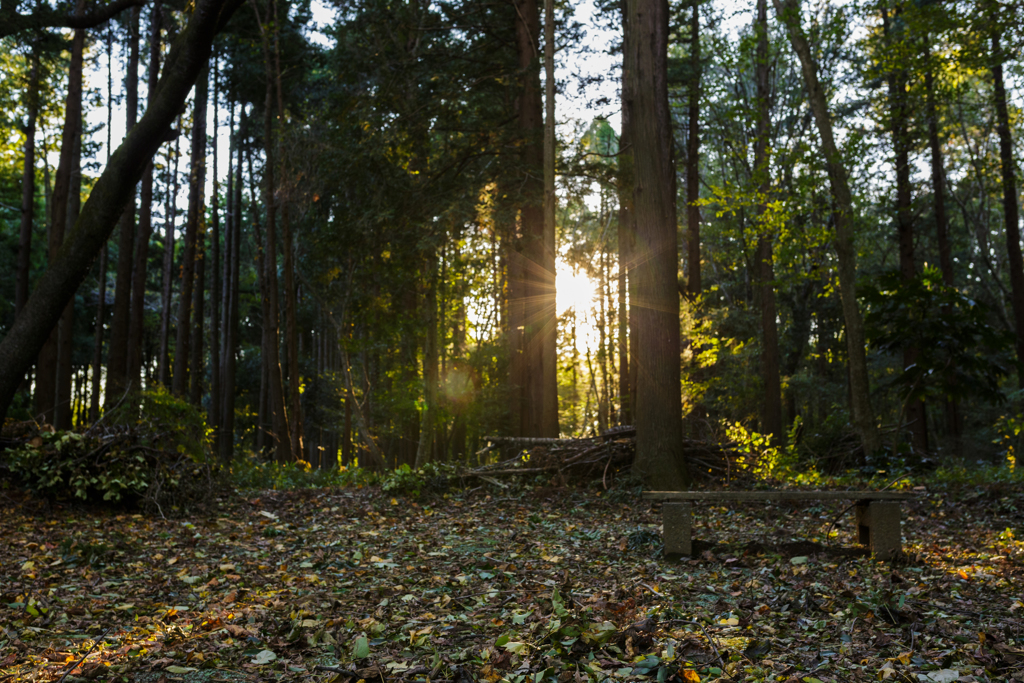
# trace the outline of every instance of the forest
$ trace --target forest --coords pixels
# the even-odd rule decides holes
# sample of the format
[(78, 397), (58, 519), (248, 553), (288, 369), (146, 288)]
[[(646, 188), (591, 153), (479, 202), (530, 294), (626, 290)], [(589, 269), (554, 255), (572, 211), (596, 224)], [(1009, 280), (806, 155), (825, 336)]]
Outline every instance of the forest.
[[(0, 681), (276, 681), (497, 683), (779, 681), (788, 683), (1024, 681), (1024, 486), (1016, 455), (1024, 445), (1024, 266), (1020, 229), (1020, 160), (1024, 154), (1024, 11), (1019, 0), (298, 0), (0, 0)], [(671, 507), (650, 491), (693, 495), (692, 553), (672, 553)], [(893, 500), (896, 553), (883, 558), (866, 538), (881, 496)]]

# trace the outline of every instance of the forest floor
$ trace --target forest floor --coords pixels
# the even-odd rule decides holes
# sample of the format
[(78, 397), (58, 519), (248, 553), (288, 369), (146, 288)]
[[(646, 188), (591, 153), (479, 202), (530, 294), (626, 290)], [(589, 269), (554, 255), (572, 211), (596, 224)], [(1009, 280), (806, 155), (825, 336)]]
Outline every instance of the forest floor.
[(368, 489), (270, 491), (225, 497), (207, 514), (179, 520), (44, 504), (0, 491), (0, 681), (258, 681), (477, 681), (521, 683), (620, 680), (681, 681), (1024, 681), (1023, 588), (1024, 548), (1024, 492), (1007, 486), (929, 494), (903, 508), (904, 558), (892, 564), (876, 561), (852, 544), (852, 511), (847, 511), (830, 540), (825, 533), (846, 504), (706, 505), (694, 509), (699, 557), (672, 562), (660, 557), (660, 508), (631, 495), (555, 489), (458, 493), (413, 501)]

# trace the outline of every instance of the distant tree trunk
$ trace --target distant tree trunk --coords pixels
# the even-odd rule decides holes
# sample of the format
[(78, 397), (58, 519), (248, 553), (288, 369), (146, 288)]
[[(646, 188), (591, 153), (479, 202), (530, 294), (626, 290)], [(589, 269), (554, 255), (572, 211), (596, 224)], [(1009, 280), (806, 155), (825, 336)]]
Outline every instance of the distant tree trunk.
[(767, 14), (767, 0), (757, 0), (755, 73), (757, 105), (757, 123), (754, 166), (759, 198), (757, 207), (759, 236), (757, 249), (758, 295), (760, 306), (762, 335), (761, 368), (764, 387), (764, 399), (761, 430), (777, 441), (784, 435), (780, 373), (779, 345), (777, 328), (773, 260), (773, 237), (766, 223), (767, 206), (771, 189), (769, 152), (771, 99)]
[[(618, 223), (619, 273), (619, 361), (620, 424), (632, 424), (636, 394), (636, 373), (635, 336), (628, 331), (636, 329), (635, 315), (636, 311), (635, 272), (635, 232), (634, 195), (635, 189), (632, 120), (633, 95), (630, 89), (633, 83), (635, 55), (631, 50), (623, 50), (621, 89), (621, 132), (619, 144), (617, 189), (619, 206)], [(624, 35), (629, 32), (628, 24), (630, 16), (627, 0), (620, 0)]]
[[(207, 145), (206, 127), (209, 69), (206, 65), (196, 83), (194, 100), (189, 182), (189, 199), (185, 230), (181, 272), (181, 282), (172, 386), (173, 393), (184, 398), (189, 394), (191, 347), (193, 328), (193, 301), (195, 286), (196, 263), (200, 255), (198, 251), (199, 236), (202, 228), (205, 200), (205, 178)], [(192, 368), (191, 372), (199, 372), (199, 368)], [(197, 318), (201, 316), (201, 311), (197, 311)]]
[[(895, 67), (887, 75), (889, 102), (890, 130), (892, 135), (895, 161), (896, 193), (896, 222), (898, 234), (900, 275), (904, 282), (911, 282), (916, 278), (910, 157), (912, 142), (909, 129), (909, 114), (907, 98), (907, 73), (905, 68)], [(913, 447), (918, 454), (928, 452), (928, 442), (925, 403), (920, 400), (912, 400), (906, 406), (907, 423), (912, 435)], [(888, 52), (899, 55), (903, 36), (893, 29), (888, 10), (883, 8), (881, 13), (883, 24), (884, 44)], [(918, 350), (910, 345), (903, 348), (903, 367), (910, 367), (916, 363)], [(897, 7), (896, 16), (900, 13)]]
[[(163, 267), (161, 298), (161, 316), (158, 379), (166, 387), (171, 387), (170, 335), (173, 297), (175, 233), (177, 212), (176, 203), (179, 187), (180, 135), (174, 139), (173, 165), (169, 157), (167, 166), (169, 176), (167, 180), (168, 193), (165, 205), (165, 217)], [(182, 124), (179, 116), (179, 130)]]
[(1019, 213), (1012, 139), (1003, 74), (1004, 54), (1002, 50), (1000, 33), (996, 31), (991, 36), (992, 54), (992, 72), (997, 125), (997, 132), (999, 139), (1001, 170), (1003, 189), (1003, 206), (1012, 302), (1016, 335), (1016, 345), (1019, 387), (1024, 390), (1024, 264), (1020, 244)]
[[(291, 461), (295, 455), (291, 453), (288, 419), (286, 414), (279, 346), (279, 306), (277, 277), (276, 230), (277, 210), (275, 174), (275, 140), (273, 124), (274, 114), (275, 75), (266, 24), (257, 16), (261, 28), (266, 84), (264, 108), (264, 138), (266, 159), (264, 169), (264, 201), (266, 213), (266, 226), (262, 268), (263, 278), (264, 313), (262, 345), (262, 354), (268, 385), (267, 407), (273, 423), (273, 438), (278, 462), (285, 463)], [(268, 0), (268, 22), (273, 11), (272, 7), (275, 0)]]
[(210, 336), (209, 347), (211, 374), (209, 423), (213, 431), (213, 445), (214, 453), (220, 453), (219, 441), (221, 437), (220, 428), (222, 415), (221, 374), (221, 292), (220, 209), (219, 205), (220, 193), (218, 158), (219, 112), (219, 63), (215, 61), (213, 78), (214, 82), (214, 123), (211, 143), (213, 148), (213, 191), (211, 199), (211, 250), (210, 271), (211, 279), (210, 302)]
[(16, 284), (15, 309), (16, 316), (20, 314), (29, 296), (32, 236), (34, 224), (35, 194), (35, 142), (39, 103), (38, 93), (39, 85), (39, 58), (37, 45), (33, 44), (29, 58), (29, 75), (25, 98), (27, 118), (25, 129), (24, 160), (23, 170), (21, 218), (19, 238), (18, 269)]
[[(80, 150), (83, 53), (86, 32), (81, 29), (75, 31), (72, 43), (68, 85), (60, 155), (53, 190), (48, 241), (49, 262), (52, 267), (57, 260), (65, 240), (71, 192), (74, 188), (73, 177), (75, 172), (76, 154)], [(59, 367), (61, 363), (61, 328), (65, 327), (69, 333), (70, 312), (73, 306), (71, 302), (64, 302), (60, 307), (59, 324), (56, 318), (45, 342), (38, 351), (36, 381), (35, 410), (45, 423), (56, 424), (56, 408), (61, 396)], [(5, 413), (7, 404), (2, 403), (4, 393), (0, 392), (0, 419)], [(28, 318), (27, 301), (17, 321)], [(79, 0), (77, 12), (83, 11), (85, 3)]]
[[(295, 457), (302, 453), (302, 420), (300, 394), (301, 386), (301, 378), (299, 366), (299, 341), (297, 323), (298, 294), (295, 279), (294, 242), (291, 230), (289, 204), (286, 190), (283, 200), (281, 215), (285, 303), (284, 309), (285, 315), (286, 350), (288, 371), (288, 421), (291, 450)], [(283, 153), (284, 147), (281, 139), (284, 134), (285, 110), (283, 100), (282, 74), (280, 61), (279, 28), (277, 5), (276, 1), (272, 3), (274, 16), (274, 72), (277, 94), (277, 109), (280, 126), (278, 130), (278, 143), (281, 150), (280, 160), (282, 167), (282, 177), (279, 185), (284, 185), (285, 158)]]
[[(154, 189), (153, 165), (152, 161), (144, 173), (140, 187), (139, 218), (135, 244), (128, 340), (126, 378), (135, 387), (140, 387), (143, 346), (146, 285), (152, 232), (152, 208)], [(162, 0), (155, 0), (151, 10), (151, 19), (149, 44), (150, 50), (147, 82), (148, 86), (147, 107), (152, 104), (160, 69)]]
[(168, 56), (168, 69), (160, 82), (154, 103), (116, 151), (94, 185), (71, 234), (67, 238), (56, 259), (39, 280), (22, 313), (0, 343), (0, 418), (4, 417), (26, 372), (44, 344), (47, 336), (85, 278), (124, 209), (131, 200), (134, 189), (149, 162), (169, 132), (171, 124), (183, 105), (200, 69), (207, 61), (214, 38), (237, 7), (239, 0), (195, 0), (194, 9)]
[(871, 408), (863, 322), (856, 298), (856, 252), (852, 225), (853, 207), (847, 172), (834, 139), (831, 116), (825, 93), (819, 82), (817, 70), (806, 36), (802, 28), (799, 0), (772, 0), (779, 20), (786, 26), (792, 46), (800, 61), (811, 109), (818, 129), (836, 208), (835, 215), (836, 228), (835, 247), (838, 259), (838, 270), (841, 300), (846, 328), (851, 400), (853, 419), (859, 433), (864, 451), (869, 454), (879, 450), (881, 443), (874, 415)]
[(680, 339), (675, 192), (672, 136), (667, 81), (668, 0), (628, 0), (629, 19), (623, 48), (636, 54), (630, 89), (632, 97), (631, 123), (634, 147), (636, 232), (637, 324), (639, 371), (637, 386), (636, 422), (637, 440), (634, 467), (648, 483), (664, 490), (683, 490), (690, 482), (682, 451), (682, 414), (680, 378)]
[(236, 165), (234, 186), (229, 186), (229, 191), (232, 195), (232, 212), (229, 217), (231, 247), (227, 260), (229, 265), (228, 288), (228, 303), (225, 330), (224, 378), (223, 387), (224, 395), (222, 429), (223, 435), (221, 456), (226, 460), (233, 456), (235, 405), (236, 363), (236, 353), (238, 334), (239, 290), (239, 264), (242, 217), (242, 153), (240, 140), (245, 108), (240, 112), (239, 131), (232, 130), (232, 143), (235, 148)]
[(204, 362), (205, 287), (205, 281), (207, 258), (207, 239), (205, 201), (205, 181), (204, 183), (200, 220), (196, 236), (196, 254), (192, 309), (193, 321), (189, 346), (189, 366), (190, 370), (189, 401), (196, 406), (202, 406), (203, 383), (205, 379)]
[(424, 259), (424, 276), (426, 280), (426, 294), (423, 304), (422, 320), (426, 330), (425, 342), (423, 352), (423, 374), (425, 409), (421, 411), (421, 418), (418, 442), (415, 459), (415, 468), (421, 468), (431, 460), (432, 445), (434, 441), (437, 416), (438, 384), (437, 300), (437, 254), (431, 249)]
[[(94, 353), (91, 382), (89, 420), (94, 423), (100, 416), (100, 399), (103, 356), (104, 325), (106, 313), (107, 279), (109, 244), (105, 243), (101, 251), (98, 278), (98, 296), (94, 334)], [(108, 29), (106, 38), (107, 80), (106, 160), (108, 164), (112, 153), (112, 140), (113, 88), (113, 29)]]
[[(53, 423), (56, 428), (62, 430), (69, 430), (73, 428), (74, 419), (73, 376), (74, 302), (70, 301), (65, 308), (59, 324), (59, 342), (56, 399)], [(82, 141), (82, 103), (80, 97), (76, 104), (75, 114), (77, 121), (68, 198), (67, 215), (64, 234), (70, 234), (73, 230), (81, 210), (81, 192), (82, 186), (81, 163)]]
[(701, 63), (699, 24), (699, 0), (692, 0), (692, 10), (690, 24), (690, 71), (688, 89), (688, 129), (686, 165), (688, 268), (687, 290), (691, 300), (699, 297), (702, 292), (701, 273), (700, 209), (697, 203), (699, 199), (699, 161), (700, 143), (699, 132)]
[[(107, 363), (108, 363), (105, 402), (108, 409), (118, 402), (127, 388), (128, 376), (128, 355), (129, 333), (136, 212), (135, 191), (132, 187), (132, 200), (126, 208), (120, 220), (119, 229), (118, 256)], [(128, 50), (129, 56), (125, 79), (126, 89), (126, 134), (131, 131), (137, 120), (138, 110), (138, 78), (140, 21), (141, 9), (135, 6), (132, 11), (129, 25)]]

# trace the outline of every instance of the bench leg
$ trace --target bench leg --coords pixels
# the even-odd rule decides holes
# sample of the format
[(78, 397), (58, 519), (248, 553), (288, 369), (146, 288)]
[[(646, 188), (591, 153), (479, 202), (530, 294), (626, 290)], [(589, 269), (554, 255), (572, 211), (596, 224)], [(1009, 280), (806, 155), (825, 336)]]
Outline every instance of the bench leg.
[(878, 559), (885, 560), (890, 560), (901, 552), (901, 527), (900, 504), (896, 502), (871, 501), (867, 503), (861, 503), (856, 506), (856, 519), (859, 541), (868, 545)]
[(666, 502), (663, 506), (663, 539), (665, 555), (676, 555), (691, 556), (692, 552), (691, 534), (692, 504), (688, 502)]

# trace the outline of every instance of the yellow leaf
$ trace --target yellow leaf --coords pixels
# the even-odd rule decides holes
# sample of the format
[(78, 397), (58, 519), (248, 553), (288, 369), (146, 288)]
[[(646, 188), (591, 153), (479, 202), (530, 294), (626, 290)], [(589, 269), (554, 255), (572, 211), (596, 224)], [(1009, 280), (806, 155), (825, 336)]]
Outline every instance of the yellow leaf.
[(683, 671), (682, 679), (688, 683), (700, 683), (700, 676), (693, 669), (687, 669)]

